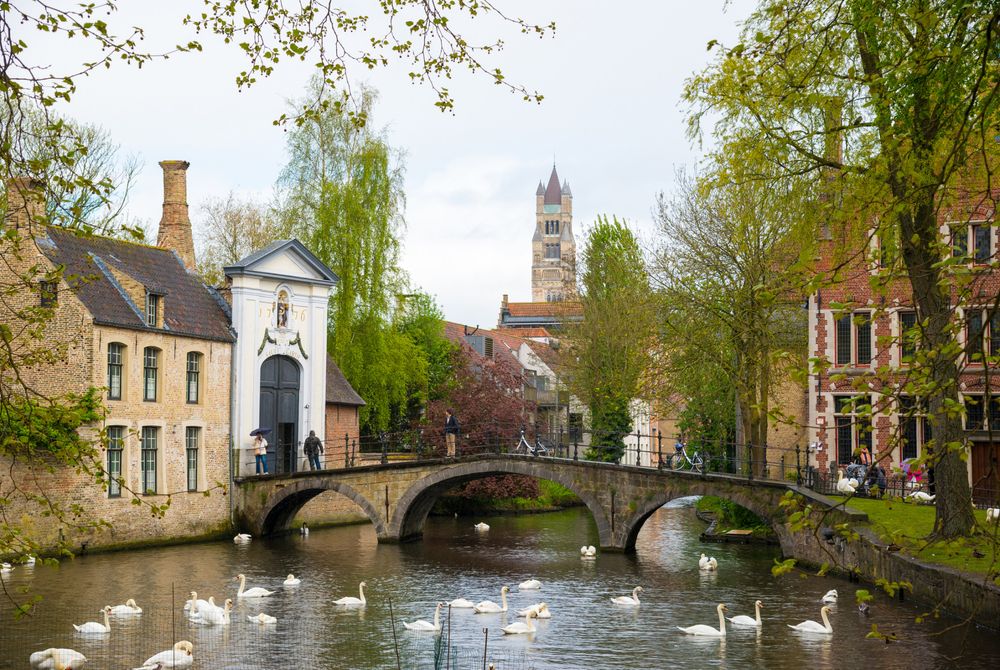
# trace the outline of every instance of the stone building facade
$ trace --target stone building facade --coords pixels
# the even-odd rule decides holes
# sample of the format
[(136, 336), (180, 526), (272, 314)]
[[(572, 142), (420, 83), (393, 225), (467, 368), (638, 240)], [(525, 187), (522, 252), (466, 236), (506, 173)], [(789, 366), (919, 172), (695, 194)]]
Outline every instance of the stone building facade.
[(536, 192), (536, 223), (532, 241), (532, 302), (558, 302), (575, 299), (576, 294), (576, 247), (573, 232), (572, 207), (572, 193), (567, 181), (561, 184), (554, 164), (547, 186), (539, 182)]

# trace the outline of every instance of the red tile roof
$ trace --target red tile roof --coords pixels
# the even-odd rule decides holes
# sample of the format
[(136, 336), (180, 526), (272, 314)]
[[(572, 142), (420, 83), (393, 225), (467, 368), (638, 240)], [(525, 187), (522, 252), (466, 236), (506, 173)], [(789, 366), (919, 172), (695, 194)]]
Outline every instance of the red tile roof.
[(582, 303), (572, 301), (562, 302), (508, 302), (507, 309), (511, 317), (561, 316), (583, 316)]

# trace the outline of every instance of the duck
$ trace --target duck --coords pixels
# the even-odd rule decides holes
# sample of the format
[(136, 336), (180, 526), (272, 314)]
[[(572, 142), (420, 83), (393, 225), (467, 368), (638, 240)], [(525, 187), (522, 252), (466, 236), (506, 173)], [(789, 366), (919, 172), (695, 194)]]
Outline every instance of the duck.
[(631, 596), (619, 596), (611, 598), (611, 602), (616, 605), (625, 606), (636, 606), (640, 605), (638, 594), (644, 590), (641, 586), (638, 586), (633, 589)]
[(719, 620), (719, 628), (717, 629), (707, 625), (701, 624), (688, 627), (678, 627), (679, 630), (689, 635), (720, 637), (725, 637), (726, 633), (724, 613), (729, 611), (725, 604), (719, 603), (717, 609)]
[(509, 591), (509, 587), (505, 585), (500, 589), (502, 606), (497, 604), (493, 601), (485, 600), (478, 603), (474, 606), (474, 612), (478, 614), (508, 612), (508, 607), (506, 595)]
[(545, 602), (540, 602), (523, 609), (517, 611), (517, 617), (526, 617), (532, 612), (536, 618), (543, 619), (550, 619), (552, 615)]
[(858, 605), (859, 614), (860, 613), (867, 617), (870, 616), (870, 606), (868, 602), (863, 602)]
[(255, 587), (245, 590), (246, 579), (244, 574), (240, 574), (233, 578), (241, 583), (237, 594), (237, 598), (253, 598), (270, 596), (275, 592), (269, 591), (261, 587)]
[(29, 658), (31, 670), (79, 670), (85, 667), (87, 660), (83, 654), (72, 649), (62, 648), (50, 648), (32, 653)]
[(703, 571), (717, 571), (718, 564), (716, 559), (713, 557), (706, 557), (705, 554), (701, 554), (701, 558), (699, 560), (699, 569)]
[(111, 607), (111, 614), (117, 616), (142, 614), (142, 609), (137, 604), (135, 600), (130, 598), (123, 604)]
[(357, 598), (349, 596), (341, 598), (335, 601), (333, 604), (343, 606), (362, 607), (366, 605), (366, 601), (363, 589), (366, 585), (365, 580), (359, 583), (359, 597)]
[(198, 610), (197, 614), (190, 616), (193, 622), (208, 625), (229, 625), (231, 620), (230, 614), (233, 607), (233, 603), (232, 599), (227, 599), (222, 607), (207, 608)]
[(277, 622), (277, 618), (266, 614), (262, 612), (254, 616), (246, 616), (249, 621), (261, 624), (274, 624)]
[(833, 604), (837, 603), (838, 599), (838, 593), (836, 589), (832, 589), (827, 592), (824, 595), (821, 599), (821, 602), (828, 604)]
[(309, 529), (306, 523), (304, 522), (303, 522), (300, 528), (300, 535), (304, 536), (308, 536), (309, 534)]
[(542, 584), (539, 580), (532, 578), (518, 584), (518, 590), (537, 590), (541, 588)]
[(531, 620), (537, 616), (536, 611), (530, 611), (526, 617), (526, 622), (516, 622), (502, 628), (502, 632), (507, 635), (532, 634), (536, 632), (536, 628), (532, 624)]
[(755, 603), (755, 619), (746, 615), (739, 615), (732, 617), (726, 617), (733, 625), (762, 627), (762, 622), (760, 616), (760, 611), (763, 606), (761, 601), (757, 600)]
[(842, 469), (838, 469), (838, 480), (836, 485), (836, 489), (840, 494), (850, 495), (854, 494), (857, 487), (857, 484), (852, 485), (850, 480), (844, 478), (844, 473)]
[(193, 664), (193, 644), (189, 641), (184, 640), (176, 643), (171, 649), (160, 652), (147, 659), (139, 668), (133, 670), (161, 670), (190, 668)]
[(471, 609), (475, 607), (475, 603), (471, 601), (464, 598), (458, 598), (448, 602), (447, 605), (454, 609)]
[(824, 624), (820, 624), (812, 620), (807, 620), (795, 625), (788, 625), (790, 629), (808, 633), (832, 634), (833, 630), (828, 617), (831, 608), (827, 605), (821, 608), (821, 617)]
[(484, 522), (480, 522), (474, 525), (475, 530), (481, 532), (490, 531), (490, 526)]
[(433, 623), (421, 619), (411, 623), (403, 622), (404, 627), (409, 630), (424, 632), (441, 632), (440, 617), (441, 608), (446, 604), (440, 601), (436, 606)]
[(301, 580), (290, 573), (287, 577), (283, 582), (283, 585), (287, 587), (292, 586), (297, 586), (301, 584)]
[(925, 492), (921, 491), (915, 491), (910, 493), (907, 497), (919, 503), (932, 503), (936, 496), (934, 495), (930, 495)]
[(110, 633), (110, 624), (109, 617), (111, 610), (111, 606), (106, 606), (100, 611), (104, 616), (104, 623), (94, 622), (88, 622), (79, 625), (72, 624), (76, 631), (83, 634), (106, 634)]
[(233, 537), (233, 542), (238, 544), (249, 543), (252, 539), (252, 535), (248, 533), (239, 533)]

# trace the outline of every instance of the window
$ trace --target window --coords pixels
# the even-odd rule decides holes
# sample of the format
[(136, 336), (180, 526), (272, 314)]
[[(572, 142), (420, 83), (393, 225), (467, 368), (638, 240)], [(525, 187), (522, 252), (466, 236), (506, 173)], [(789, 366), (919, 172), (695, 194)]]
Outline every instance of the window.
[(894, 267), (900, 258), (900, 247), (898, 234), (893, 230), (888, 230), (883, 232), (879, 233), (877, 240), (878, 246), (878, 253), (877, 258), (879, 267), (885, 269)]
[(107, 372), (108, 400), (122, 400), (123, 367), (125, 346), (120, 343), (109, 343), (108, 348), (108, 368)]
[(974, 251), (973, 258), (975, 263), (982, 264), (989, 263), (991, 256), (991, 227), (987, 225), (971, 225), (971, 237)]
[(836, 365), (847, 366), (851, 365), (866, 366), (871, 364), (873, 355), (870, 314), (866, 313), (854, 313), (839, 317), (836, 321), (835, 351)]
[(545, 220), (545, 235), (559, 235), (559, 220)]
[(972, 259), (974, 263), (981, 264), (989, 263), (992, 257), (992, 227), (987, 224), (970, 224), (966, 226), (956, 226), (952, 231), (952, 256), (959, 258), (968, 257), (970, 248), (972, 249)]
[[(979, 394), (965, 395), (964, 400), (966, 415), (965, 429), (972, 431), (987, 430), (986, 419), (986, 405), (984, 395)], [(989, 421), (991, 430), (1000, 430), (1000, 395), (994, 395), (989, 404)]]
[(835, 428), (835, 434), (837, 454), (837, 463), (842, 464), (848, 464), (853, 462), (854, 454), (864, 448), (871, 452), (872, 446), (871, 419), (870, 414), (871, 410), (870, 401), (867, 397), (863, 396), (834, 396)]
[(146, 297), (146, 322), (148, 326), (155, 327), (159, 326), (159, 318), (160, 296), (156, 294), (147, 292)]
[(144, 386), (143, 397), (144, 401), (157, 401), (158, 366), (158, 358), (159, 350), (152, 347), (148, 347), (144, 349)]
[(912, 361), (916, 353), (917, 343), (919, 340), (920, 334), (916, 327), (917, 322), (916, 317), (916, 312), (911, 311), (899, 312), (899, 328), (900, 358), (902, 363), (908, 363)]
[(560, 259), (560, 244), (556, 243), (547, 243), (544, 247), (544, 257), (547, 259)]
[(910, 396), (900, 396), (899, 401), (899, 411), (898, 416), (902, 439), (901, 454), (901, 461), (911, 458), (917, 458), (919, 454), (926, 446), (932, 437), (931, 425), (926, 413), (926, 407), (924, 403)]
[(187, 353), (186, 370), (186, 401), (190, 404), (195, 404), (199, 402), (200, 367), (202, 357), (200, 353), (192, 352)]
[(185, 433), (186, 455), (187, 487), (188, 491), (198, 491), (198, 454), (200, 439), (201, 429), (197, 427), (187, 427)]
[(994, 356), (1000, 355), (1000, 312), (992, 312), (988, 309), (971, 309), (966, 311), (966, 343), (965, 350), (968, 364), (983, 364), (985, 355)]
[(158, 427), (143, 427), (141, 431), (141, 489), (143, 494), (155, 494), (157, 490), (157, 465)]
[(124, 444), (125, 430), (124, 426), (109, 426), (107, 429), (108, 447), (107, 456), (107, 473), (109, 478), (108, 491), (109, 497), (114, 498), (121, 497), (122, 457)]
[(58, 300), (58, 283), (54, 281), (41, 281), (39, 285), (40, 299), (40, 306), (44, 308), (53, 308), (57, 306)]

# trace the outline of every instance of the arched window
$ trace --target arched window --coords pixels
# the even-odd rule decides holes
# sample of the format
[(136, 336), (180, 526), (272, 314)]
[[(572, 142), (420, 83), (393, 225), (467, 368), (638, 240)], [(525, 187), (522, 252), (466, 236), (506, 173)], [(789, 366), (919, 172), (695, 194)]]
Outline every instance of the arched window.
[(158, 397), (158, 374), (159, 350), (154, 347), (147, 347), (144, 349), (143, 400), (146, 401), (156, 401)]
[(199, 402), (200, 396), (200, 379), (202, 359), (202, 355), (197, 352), (188, 352), (186, 359), (186, 402), (190, 404), (195, 404)]
[(125, 345), (121, 343), (113, 342), (108, 344), (107, 365), (107, 376), (108, 400), (121, 400), (123, 396), (123, 371), (125, 359)]

